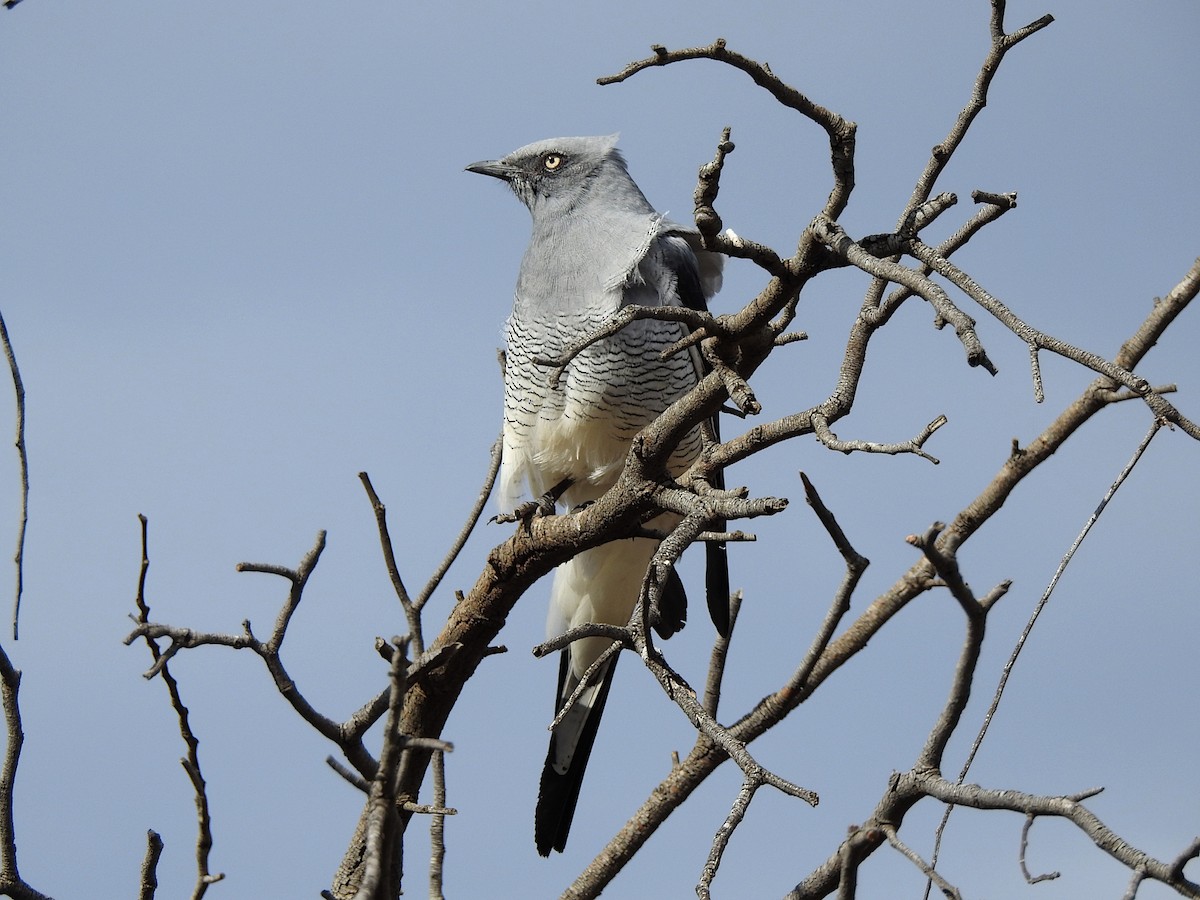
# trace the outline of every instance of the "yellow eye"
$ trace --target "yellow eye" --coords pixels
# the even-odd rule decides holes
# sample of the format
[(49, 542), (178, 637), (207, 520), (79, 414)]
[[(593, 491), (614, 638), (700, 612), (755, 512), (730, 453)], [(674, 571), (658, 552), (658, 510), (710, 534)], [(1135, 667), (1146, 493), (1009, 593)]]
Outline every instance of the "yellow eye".
[(548, 153), (543, 158), (543, 165), (545, 170), (553, 172), (559, 168), (565, 159), (560, 155), (555, 153)]

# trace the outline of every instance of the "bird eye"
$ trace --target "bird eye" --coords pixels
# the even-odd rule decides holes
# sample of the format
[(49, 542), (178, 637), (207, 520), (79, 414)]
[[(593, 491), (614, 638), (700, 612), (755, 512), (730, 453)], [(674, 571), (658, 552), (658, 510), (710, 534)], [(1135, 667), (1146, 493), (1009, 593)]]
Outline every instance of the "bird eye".
[(564, 160), (562, 155), (554, 153), (548, 153), (543, 156), (542, 164), (545, 170), (552, 172), (560, 168)]

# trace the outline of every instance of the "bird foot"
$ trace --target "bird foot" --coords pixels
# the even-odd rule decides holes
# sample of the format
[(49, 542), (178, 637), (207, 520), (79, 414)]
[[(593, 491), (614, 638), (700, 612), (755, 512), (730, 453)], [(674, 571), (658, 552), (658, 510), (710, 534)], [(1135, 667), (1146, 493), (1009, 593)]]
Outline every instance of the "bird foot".
[(554, 515), (557, 502), (562, 495), (570, 486), (572, 482), (570, 478), (565, 478), (557, 484), (539, 498), (520, 504), (510, 513), (501, 513), (491, 519), (491, 523), (505, 524), (519, 522), (528, 525), (532, 519), (536, 517)]
[(528, 524), (533, 518), (537, 517), (553, 515), (555, 511), (555, 499), (548, 494), (518, 505), (511, 513), (502, 513), (492, 517), (491, 522), (499, 524), (520, 523)]

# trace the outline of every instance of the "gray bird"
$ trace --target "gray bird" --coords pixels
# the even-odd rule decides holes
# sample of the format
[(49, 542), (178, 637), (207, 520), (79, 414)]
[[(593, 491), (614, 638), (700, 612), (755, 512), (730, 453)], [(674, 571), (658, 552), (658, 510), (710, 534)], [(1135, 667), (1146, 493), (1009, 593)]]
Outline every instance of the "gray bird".
[[(660, 351), (684, 337), (687, 330), (678, 322), (640, 320), (585, 349), (570, 362), (556, 387), (549, 386), (550, 369), (534, 360), (558, 357), (570, 344), (604, 326), (624, 305), (682, 305), (701, 310), (720, 286), (723, 257), (702, 250), (698, 232), (657, 214), (629, 175), (612, 136), (549, 139), (525, 146), (498, 160), (473, 163), (466, 170), (505, 180), (532, 215), (532, 237), (521, 264), (512, 312), (506, 327), (505, 406), (499, 489), (501, 510), (512, 513), (528, 487), (533, 497), (546, 496), (570, 508), (595, 500), (616, 481), (634, 436), (695, 385), (702, 371), (698, 354), (678, 353), (662, 360)], [(546, 630), (552, 637), (585, 623), (627, 624), (657, 542), (641, 538), (618, 540), (581, 553), (556, 569)], [(615, 656), (553, 731), (541, 781), (535, 817), (535, 842), (541, 856), (564, 849), (586, 766), (615, 670)], [(576, 641), (562, 652), (555, 706), (556, 716), (586, 671), (611, 642), (600, 637)], [(708, 598), (713, 620), (723, 634), (728, 628), (728, 578), (723, 546), (710, 544)], [(665, 637), (682, 628), (687, 614), (682, 585), (676, 576), (665, 587), (662, 604), (654, 613), (657, 631)], [(702, 432), (696, 427), (679, 443), (668, 464), (673, 477), (683, 473), (701, 451)], [(669, 528), (678, 519), (664, 514), (650, 525)]]

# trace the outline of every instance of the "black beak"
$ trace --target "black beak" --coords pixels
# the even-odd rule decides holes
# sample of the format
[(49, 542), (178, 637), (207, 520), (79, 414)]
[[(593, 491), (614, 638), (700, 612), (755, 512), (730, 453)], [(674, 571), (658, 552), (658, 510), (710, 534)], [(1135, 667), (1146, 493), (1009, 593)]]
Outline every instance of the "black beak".
[(467, 171), (490, 176), (509, 182), (518, 172), (518, 168), (500, 160), (474, 162), (464, 168)]

